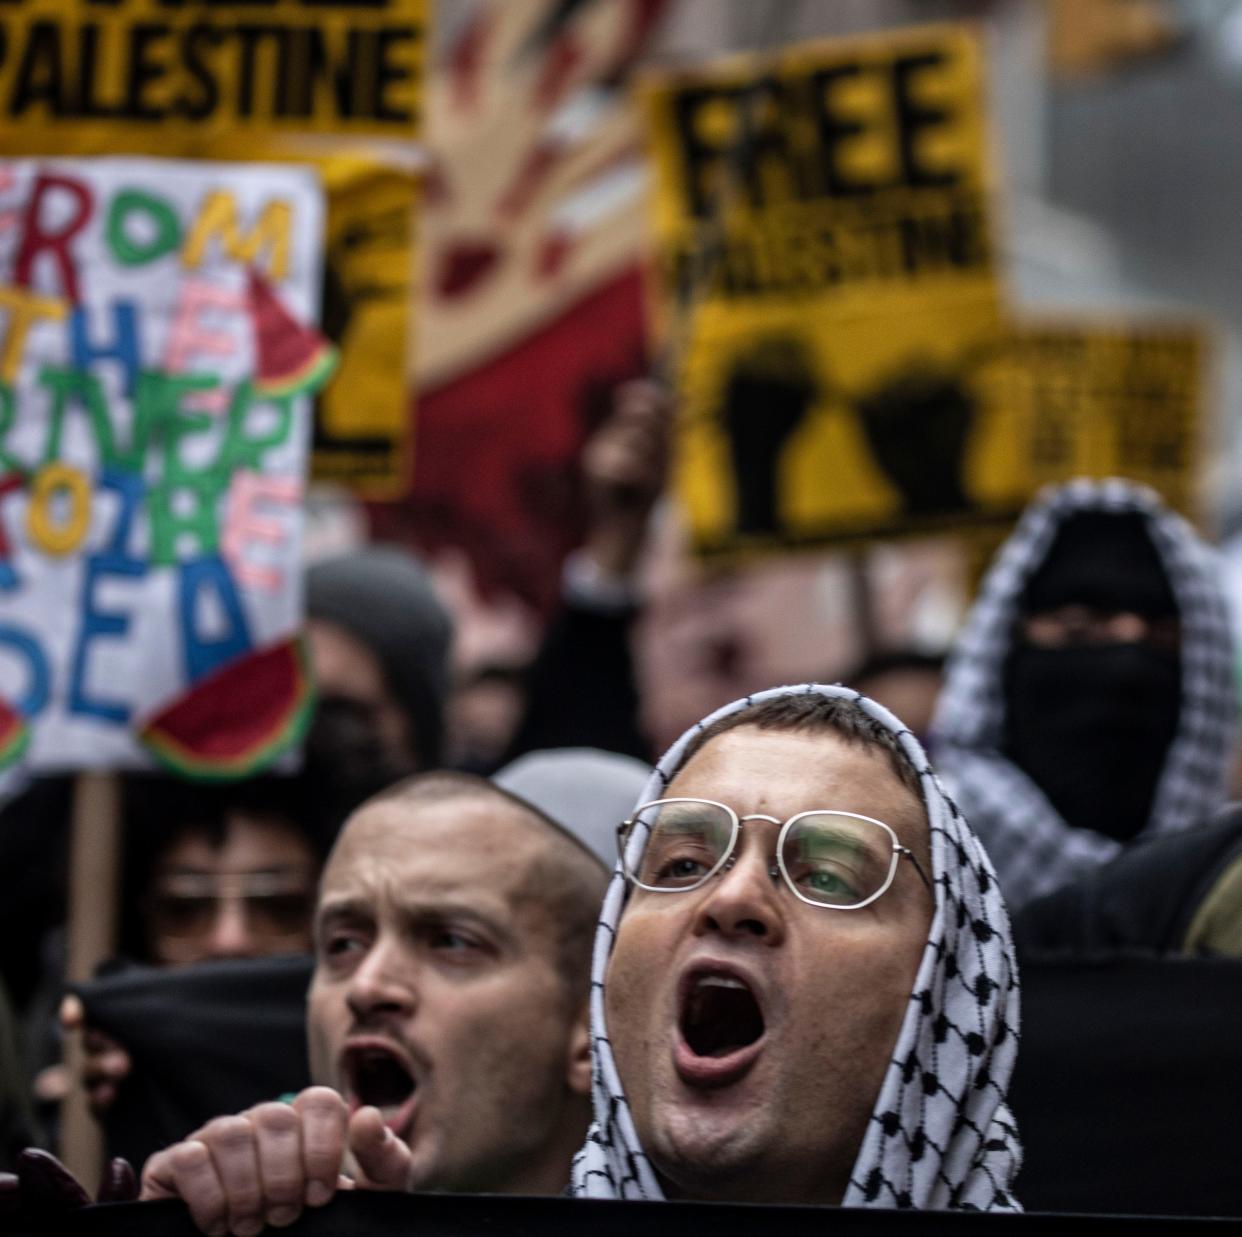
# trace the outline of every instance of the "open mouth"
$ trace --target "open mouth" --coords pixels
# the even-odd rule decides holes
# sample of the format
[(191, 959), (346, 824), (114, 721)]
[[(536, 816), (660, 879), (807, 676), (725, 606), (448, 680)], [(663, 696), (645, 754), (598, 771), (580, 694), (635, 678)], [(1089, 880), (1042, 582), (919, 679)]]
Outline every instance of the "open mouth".
[(758, 1002), (747, 984), (736, 976), (708, 973), (696, 975), (685, 992), (680, 1022), (681, 1035), (694, 1056), (709, 1058), (725, 1057), (756, 1042), (763, 1036), (765, 1029), (764, 1017)]
[(398, 1054), (380, 1044), (367, 1044), (347, 1046), (345, 1056), (345, 1069), (350, 1095), (357, 1107), (375, 1106), (392, 1129), (404, 1124), (408, 1116), (417, 1087), (417, 1082), (407, 1065)]

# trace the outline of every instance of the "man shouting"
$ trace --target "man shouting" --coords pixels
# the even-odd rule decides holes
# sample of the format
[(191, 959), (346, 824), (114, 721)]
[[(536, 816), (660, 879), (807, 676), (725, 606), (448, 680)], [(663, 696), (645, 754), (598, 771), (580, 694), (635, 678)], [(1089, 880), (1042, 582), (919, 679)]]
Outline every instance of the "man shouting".
[(369, 801), (349, 819), (323, 871), (315, 922), (316, 966), (307, 1004), (311, 1073), (318, 1083), (287, 1105), (275, 1102), (211, 1122), (188, 1139), (150, 1158), (143, 1173), (143, 1198), (181, 1197), (206, 1233), (247, 1235), (294, 1221), (304, 1205), (321, 1205), (341, 1185), (378, 1185), (402, 1189), (540, 1193), (560, 1192), (588, 1121), (589, 1066), (586, 1015), (588, 951), (607, 874), (592, 853), (535, 810), (480, 779), (458, 774), (423, 774)]

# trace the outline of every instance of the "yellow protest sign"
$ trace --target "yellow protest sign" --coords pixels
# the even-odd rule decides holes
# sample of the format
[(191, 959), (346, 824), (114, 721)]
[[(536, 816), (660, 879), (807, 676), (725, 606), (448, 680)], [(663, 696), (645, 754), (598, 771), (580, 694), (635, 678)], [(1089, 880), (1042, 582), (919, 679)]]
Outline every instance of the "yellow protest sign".
[(186, 3), (182, 0), (9, 0), (0, 16), (5, 52), (0, 59), (0, 105), (8, 125), (29, 136), (53, 138), (56, 151), (67, 125), (77, 130), (84, 151), (102, 137), (121, 149), (146, 153), (191, 153), (189, 146), (224, 135), (238, 156), (237, 141), (298, 133), (373, 138), (409, 138), (417, 123), (425, 52), (425, 8), (423, 0), (271, 0), (260, 3)]
[(955, 375), (988, 350), (1001, 325), (988, 203), (989, 178), (979, 40), (969, 27), (924, 28), (796, 46), (768, 56), (733, 57), (704, 68), (654, 77), (644, 95), (656, 165), (655, 228), (666, 336), (677, 358), (684, 415), (679, 483), (695, 542), (705, 552), (815, 543), (936, 527), (970, 510), (963, 469), (974, 419)]
[(411, 387), (409, 376), (415, 297), (415, 231), (418, 184), (412, 172), (373, 161), (340, 159), (326, 160), (323, 168), (328, 204), (324, 327), (341, 349), (341, 367), (316, 404), (311, 463), (313, 479), (343, 484), (367, 499), (404, 497), (410, 477)]
[(1003, 503), (1007, 496), (1024, 501), (1042, 485), (1078, 476), (1125, 476), (1152, 486), (1174, 507), (1189, 515), (1194, 514), (1209, 352), (1208, 333), (1202, 325), (1184, 322), (1096, 322), (1068, 316), (1014, 325), (972, 385), (988, 427), (977, 442), (975, 490), (989, 503)]
[[(0, 105), (6, 118), (6, 154), (89, 156), (123, 154), (314, 164), (328, 192), (323, 326), (341, 349), (341, 365), (316, 404), (312, 476), (346, 484), (365, 497), (398, 497), (407, 485), (410, 414), (409, 354), (415, 293), (415, 210), (418, 188), (412, 144), (421, 134), (428, 0), (265, 0), (261, 5), (155, 0), (15, 0), (0, 7)], [(203, 243), (249, 244), (255, 222), (228, 218), (223, 205), (205, 218)]]
[[(1125, 476), (1153, 486), (1176, 508), (1193, 516), (1208, 346), (1205, 329), (1195, 324), (1096, 322), (1071, 316), (988, 329), (986, 308), (973, 325), (983, 328), (972, 342), (960, 343), (973, 324), (960, 307), (949, 327), (934, 311), (840, 320), (832, 349), (817, 356), (788, 334), (719, 339), (719, 351), (738, 358), (719, 386), (686, 385), (686, 402), (720, 412), (686, 419), (683, 436), (682, 495), (700, 551), (713, 554), (915, 533), (956, 532), (1009, 524), (1042, 485), (1079, 476)], [(761, 416), (746, 411), (761, 399)], [(776, 467), (751, 468), (774, 458)]]

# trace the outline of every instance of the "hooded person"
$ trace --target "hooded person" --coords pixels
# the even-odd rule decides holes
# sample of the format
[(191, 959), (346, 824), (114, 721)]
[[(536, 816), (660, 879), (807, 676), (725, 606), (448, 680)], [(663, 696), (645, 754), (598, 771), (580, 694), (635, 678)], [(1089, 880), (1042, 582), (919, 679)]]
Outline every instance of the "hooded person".
[(933, 720), (932, 743), (942, 777), (990, 851), (1011, 907), (1020, 906), (1117, 857), (1131, 840), (1200, 824), (1224, 802), (1236, 728), (1233, 643), (1212, 550), (1149, 489), (1124, 480), (1078, 480), (1046, 490), (1028, 509), (990, 569), (949, 661), (945, 686)]
[[(686, 732), (661, 759), (622, 834), (623, 853), (604, 900), (592, 965), (593, 1125), (573, 1165), (572, 1192), (578, 1197), (658, 1200), (679, 1197), (912, 1208), (1020, 1210), (1011, 1191), (1022, 1153), (1005, 1097), (1018, 1048), (1018, 981), (1007, 912), (986, 852), (939, 784), (915, 735), (887, 710), (847, 687), (806, 684), (758, 693), (720, 709)], [(680, 849), (688, 824), (674, 825), (676, 852), (660, 852), (669, 804), (680, 812), (688, 804), (730, 823), (706, 857)], [(860, 830), (884, 842), (875, 876), (839, 898), (843, 838)], [(693, 994), (706, 983), (722, 990), (713, 999), (735, 1003), (730, 1043), (699, 1043)], [(819, 830), (818, 851), (804, 839), (801, 861), (791, 851), (795, 832), (810, 822)], [(790, 1165), (801, 1188), (785, 1188)]]
[[(334, 735), (335, 759), (370, 768), (384, 760), (400, 774), (438, 767), (443, 738), (443, 713), (448, 692), (453, 623), (434, 590), (429, 573), (414, 555), (396, 546), (370, 545), (312, 564), (306, 574), (307, 630), (319, 693), (320, 730)], [(308, 761), (316, 756), (314, 732), (308, 744)]]

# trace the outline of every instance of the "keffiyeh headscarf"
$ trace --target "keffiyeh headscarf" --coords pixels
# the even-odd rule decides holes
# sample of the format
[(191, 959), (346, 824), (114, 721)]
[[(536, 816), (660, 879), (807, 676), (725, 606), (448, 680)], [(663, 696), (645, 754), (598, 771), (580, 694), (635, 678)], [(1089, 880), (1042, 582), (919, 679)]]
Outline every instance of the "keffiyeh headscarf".
[(1136, 837), (1180, 829), (1202, 822), (1224, 799), (1236, 724), (1233, 643), (1213, 551), (1151, 489), (1123, 480), (1078, 480), (1046, 490), (1027, 510), (987, 574), (950, 659), (932, 727), (932, 740), (940, 775), (985, 844), (998, 871), (1010, 906), (1018, 907), (1118, 855), (1125, 843), (1097, 832), (1069, 826), (1032, 780), (1001, 752), (1006, 727), (1004, 674), (1025, 589), (1046, 561), (1060, 529), (1070, 517), (1087, 512), (1140, 515), (1168, 579), (1180, 616), (1180, 709), (1176, 733), (1165, 758), (1146, 824)]
[[(661, 798), (693, 737), (720, 719), (790, 693), (818, 693), (852, 700), (898, 737), (901, 748), (919, 773), (929, 825), (935, 908), (926, 945), (904, 1020), (843, 1200), (845, 1206), (1020, 1210), (1010, 1190), (1022, 1158), (1016, 1128), (1005, 1101), (1018, 1046), (1018, 981), (1007, 912), (986, 853), (937, 780), (917, 739), (889, 711), (847, 687), (810, 684), (765, 691), (723, 707), (688, 731), (664, 754), (639, 802)], [(618, 864), (606, 894), (593, 953), (591, 1007), (594, 1119), (585, 1144), (573, 1162), (572, 1192), (579, 1197), (662, 1199), (662, 1189), (639, 1141), (611, 1048), (605, 1016), (605, 976), (626, 896), (626, 882)], [(637, 861), (646, 838), (635, 833), (631, 861)]]

